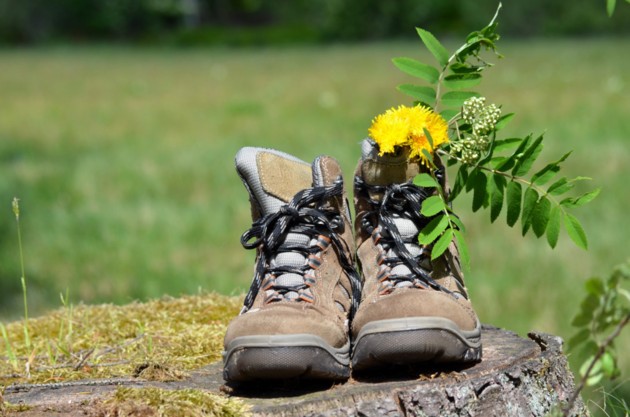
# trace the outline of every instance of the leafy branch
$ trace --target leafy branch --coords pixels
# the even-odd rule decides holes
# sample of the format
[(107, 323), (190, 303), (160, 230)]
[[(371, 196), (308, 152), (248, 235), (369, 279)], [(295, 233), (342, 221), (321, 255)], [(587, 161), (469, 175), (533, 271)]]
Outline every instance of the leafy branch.
[[(529, 174), (543, 148), (543, 136), (533, 139), (529, 136), (523, 139), (517, 138), (493, 140), (486, 155), (474, 165), (461, 164), (450, 197), (451, 202), (463, 191), (473, 193), (472, 210), (476, 211), (482, 208), (490, 208), (490, 218), (493, 223), (499, 216), (504, 206), (507, 206), (506, 223), (512, 228), (520, 218), (522, 235), (526, 235), (530, 228), (538, 238), (546, 235), (548, 244), (553, 248), (556, 246), (562, 224), (569, 236), (576, 245), (584, 249), (588, 247), (586, 234), (578, 219), (568, 211), (592, 201), (601, 191), (596, 189), (575, 197), (563, 197), (580, 181), (588, 180), (587, 176), (570, 179), (563, 177), (551, 182), (561, 169), (561, 164), (569, 157), (570, 151), (556, 161), (549, 163), (528, 178), (524, 177)], [(502, 152), (509, 151), (513, 146), (517, 149), (504, 155), (496, 155)], [(444, 151), (440, 153), (453, 160), (453, 156)]]
[(617, 355), (614, 348), (615, 341), (630, 321), (630, 292), (623, 287), (624, 282), (630, 281), (630, 262), (616, 268), (606, 281), (596, 277), (588, 280), (585, 284), (587, 294), (580, 305), (580, 309), (572, 323), (579, 330), (568, 342), (570, 352), (581, 348), (581, 355), (587, 357), (580, 367), (580, 382), (563, 411), (563, 416), (568, 416), (576, 401), (584, 387), (598, 384), (604, 377), (613, 379), (621, 374), (617, 364)]
[[(462, 235), (463, 225), (450, 209), (450, 205), (462, 191), (473, 194), (472, 211), (489, 208), (491, 222), (495, 221), (506, 206), (506, 223), (512, 228), (520, 218), (523, 237), (530, 229), (539, 238), (545, 235), (548, 243), (552, 248), (556, 246), (562, 226), (575, 245), (586, 250), (588, 246), (586, 234), (580, 222), (570, 211), (591, 201), (599, 194), (599, 188), (575, 197), (565, 196), (578, 182), (589, 179), (585, 177), (570, 178), (565, 177), (555, 178), (561, 170), (561, 164), (569, 157), (571, 151), (534, 173), (530, 173), (543, 149), (543, 136), (519, 138), (497, 139), (497, 133), (514, 117), (513, 113), (501, 115), (501, 108), (493, 104), (486, 105), (485, 100), (478, 92), (470, 90), (481, 82), (483, 70), (492, 65), (480, 56), (483, 51), (488, 50), (501, 57), (495, 46), (500, 37), (497, 32), (500, 3), (494, 16), (487, 26), (468, 35), (466, 42), (451, 54), (428, 30), (417, 28), (418, 35), (427, 49), (437, 61), (438, 67), (405, 57), (393, 59), (394, 65), (407, 74), (425, 81), (430, 85), (401, 84), (397, 89), (415, 99), (414, 104), (426, 106), (437, 112), (441, 105), (444, 109), (439, 114), (449, 122), (451, 141), (433, 151), (447, 159), (447, 165), (459, 165), (453, 189), (449, 192), (439, 185), (435, 170), (418, 182), (437, 188), (438, 193), (425, 201), (431, 209), (421, 211), (441, 215), (431, 221), (420, 234), (420, 244), (433, 244), (432, 257), (438, 257), (454, 238), (465, 255), (468, 251)], [(427, 139), (433, 147), (429, 133), (425, 131)]]

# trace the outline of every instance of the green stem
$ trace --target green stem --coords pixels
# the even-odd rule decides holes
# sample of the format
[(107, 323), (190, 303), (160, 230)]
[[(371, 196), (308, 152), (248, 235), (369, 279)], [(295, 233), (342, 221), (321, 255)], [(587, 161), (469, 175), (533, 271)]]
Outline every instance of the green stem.
[(462, 159), (454, 155), (453, 155), (446, 151), (442, 149), (438, 149), (436, 152), (440, 154), (441, 156), (445, 156), (448, 158), (449, 158), (453, 159), (457, 161), (461, 164), (463, 164)]
[(455, 124), (455, 126), (458, 126), (456, 122), (461, 116), (461, 112), (457, 112), (447, 123), (447, 125)]
[(26, 283), (23, 250), (20, 222), (19, 217), (19, 206), (18, 199), (14, 198), (13, 204), (17, 227), (18, 241), (19, 255), (20, 259), (21, 275), (21, 282), (23, 295), (24, 313), (24, 317), (25, 323), (24, 327), (25, 343), (27, 348), (30, 348), (30, 341), (28, 324), (29, 320), (28, 310), (27, 293), (27, 288)]

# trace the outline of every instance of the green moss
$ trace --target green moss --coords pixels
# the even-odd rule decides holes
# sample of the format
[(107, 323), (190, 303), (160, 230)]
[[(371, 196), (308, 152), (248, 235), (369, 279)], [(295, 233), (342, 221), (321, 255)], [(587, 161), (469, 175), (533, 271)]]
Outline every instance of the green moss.
[(206, 294), (177, 298), (164, 298), (144, 303), (134, 303), (124, 306), (104, 305), (65, 307), (39, 318), (29, 320), (30, 348), (24, 341), (24, 322), (14, 322), (6, 326), (8, 343), (17, 359), (16, 364), (8, 360), (9, 354), (7, 347), (0, 351), (0, 387), (15, 383), (38, 383), (86, 379), (137, 376), (145, 379), (160, 380), (181, 379), (188, 371), (219, 360), (224, 332), (229, 320), (238, 313), (240, 302), (239, 297), (228, 297), (215, 294)]
[(208, 416), (225, 417), (238, 417), (248, 415), (248, 407), (240, 401), (221, 395), (195, 389), (175, 390), (168, 390), (156, 388), (120, 388), (108, 398), (92, 405), (95, 406), (90, 415), (103, 416), (125, 416), (138, 415), (150, 417), (173, 416), (202, 417)]

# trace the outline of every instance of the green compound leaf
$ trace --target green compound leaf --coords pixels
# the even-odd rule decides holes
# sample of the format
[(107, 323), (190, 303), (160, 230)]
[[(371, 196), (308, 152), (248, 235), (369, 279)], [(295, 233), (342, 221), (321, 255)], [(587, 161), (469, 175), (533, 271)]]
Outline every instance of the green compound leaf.
[(490, 208), (491, 222), (494, 222), (498, 217), (502, 209), (504, 197), (504, 192), (506, 184), (506, 180), (504, 176), (500, 175), (493, 175), (490, 179), (488, 185), (490, 196)]
[(574, 187), (574, 183), (568, 181), (566, 177), (563, 177), (555, 182), (548, 188), (547, 193), (551, 195), (560, 195), (568, 191)]
[(523, 139), (519, 138), (506, 138), (508, 139), (496, 140), (494, 141), (492, 146), (494, 151), (495, 152), (499, 152), (507, 150), (516, 146), (521, 143)]
[(434, 242), (444, 231), (448, 227), (449, 223), (447, 215), (440, 215), (432, 219), (420, 232), (418, 238), (419, 243), (424, 245), (428, 245)]
[(488, 179), (484, 173), (478, 170), (477, 173), (472, 180), (474, 192), (473, 197), (472, 208), (473, 212), (475, 212), (485, 205), (488, 198), (487, 183)]
[(522, 188), (521, 184), (517, 182), (512, 181), (507, 184), (506, 198), (507, 210), (507, 223), (511, 228), (515, 224), (519, 217), (521, 208), (522, 192)]
[(565, 228), (569, 236), (576, 245), (584, 250), (588, 250), (588, 244), (586, 235), (582, 226), (575, 216), (565, 212), (564, 222)]
[(438, 213), (447, 209), (447, 207), (441, 197), (435, 195), (429, 197), (423, 201), (421, 209), (421, 214), (427, 217), (430, 217)]
[(531, 182), (536, 185), (541, 186), (545, 184), (559, 172), (560, 168), (557, 164), (549, 164), (541, 170), (536, 173), (532, 177)]
[(435, 104), (436, 93), (434, 88), (426, 86), (419, 86), (411, 84), (402, 84), (397, 87), (397, 90), (405, 94), (410, 96), (415, 99), (428, 104), (432, 106)]
[(515, 115), (515, 113), (509, 113), (500, 117), (495, 126), (495, 130), (498, 131), (504, 128)]
[(584, 194), (579, 197), (575, 198), (568, 197), (560, 201), (560, 205), (564, 207), (571, 208), (578, 207), (588, 203), (598, 196), (601, 190), (598, 188), (590, 192)]
[(458, 250), (463, 266), (466, 271), (470, 270), (470, 257), (468, 247), (466, 243), (463, 235), (460, 230), (454, 230), (454, 234), (456, 242), (458, 246)]
[(479, 170), (478, 168), (474, 168), (467, 176), (466, 182), (465, 186), (466, 192), (470, 192), (473, 188), (475, 183), (475, 180), (480, 171)]
[(439, 71), (435, 68), (429, 65), (424, 64), (411, 58), (403, 57), (395, 58), (392, 61), (395, 66), (402, 71), (412, 76), (423, 79), (431, 84), (437, 83), (439, 76)]
[(476, 92), (460, 91), (451, 91), (442, 95), (441, 100), (442, 104), (446, 106), (453, 107), (461, 107), (465, 101), (472, 97), (477, 97), (480, 95)]
[(468, 174), (467, 167), (462, 164), (459, 169), (456, 175), (452, 190), (449, 197), (449, 201), (453, 201), (460, 193), (464, 188), (468, 179)]
[(515, 166), (512, 171), (513, 176), (522, 176), (526, 175), (529, 171), (542, 150), (542, 143), (543, 137), (539, 136), (524, 152), (522, 156), (518, 160)]
[(496, 165), (495, 169), (502, 172), (506, 172), (512, 169), (517, 161), (522, 155), (524, 151), (527, 147), (531, 139), (531, 136), (527, 136), (526, 138), (522, 139), (519, 145), (512, 155)]
[(551, 202), (547, 197), (543, 196), (537, 203), (532, 211), (531, 217), (531, 221), (532, 229), (534, 233), (537, 237), (541, 237), (545, 232), (549, 221), (551, 206)]
[(571, 151), (562, 156), (560, 159), (547, 165), (542, 169), (533, 175), (531, 181), (533, 184), (541, 186), (547, 183), (560, 169), (559, 164), (565, 161), (570, 155), (573, 152)]
[(473, 87), (477, 85), (481, 82), (481, 74), (477, 73), (472, 73), (468, 74), (455, 74), (449, 75), (444, 78), (443, 83), (446, 88), (454, 90), (458, 90), (465, 89)]
[(551, 210), (549, 216), (549, 220), (547, 226), (546, 235), (547, 241), (551, 248), (555, 248), (557, 244), (560, 232), (561, 218), (562, 213), (559, 206), (554, 206)]
[(434, 35), (430, 33), (430, 32), (420, 28), (416, 28), (419, 35), (422, 41), (427, 48), (436, 59), (440, 65), (440, 66), (445, 67), (447, 66), (449, 59), (449, 54), (445, 47), (436, 39)]
[(490, 167), (498, 171), (497, 167), (501, 167), (505, 164), (508, 159), (507, 157), (501, 156), (494, 156), (490, 161)]
[(578, 207), (588, 203), (589, 202), (596, 198), (599, 194), (601, 190), (601, 189), (598, 188), (590, 192), (588, 192), (580, 196), (573, 201), (573, 207)]
[(527, 188), (524, 194), (522, 210), (521, 217), (522, 235), (524, 236), (527, 232), (531, 224), (531, 214), (538, 200), (538, 194), (535, 190), (531, 188)]
[(457, 228), (458, 229), (464, 233), (465, 233), (466, 229), (462, 221), (456, 216), (450, 216), (449, 218), (450, 220)]
[(444, 252), (448, 247), (453, 238), (454, 234), (454, 229), (447, 229), (437, 241), (434, 245), (431, 254), (431, 261), (437, 258), (444, 253)]
[(430, 174), (424, 173), (420, 173), (415, 177), (413, 181), (415, 185), (426, 188), (433, 188), (438, 187), (438, 184), (435, 178), (433, 178)]

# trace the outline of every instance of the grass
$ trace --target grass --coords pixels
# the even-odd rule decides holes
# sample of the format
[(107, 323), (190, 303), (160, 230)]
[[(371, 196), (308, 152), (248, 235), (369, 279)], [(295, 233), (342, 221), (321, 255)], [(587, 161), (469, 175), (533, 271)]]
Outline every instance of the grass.
[[(59, 304), (57, 295), (69, 289), (70, 299), (90, 303), (147, 300), (165, 295), (196, 294), (199, 288), (230, 294), (241, 294), (249, 285), (254, 254), (241, 249), (238, 236), (250, 225), (247, 196), (233, 168), (233, 157), (240, 147), (250, 145), (280, 148), (308, 161), (322, 153), (338, 157), (349, 179), (359, 154), (358, 142), (364, 137), (372, 117), (391, 106), (410, 102), (393, 87), (409, 80), (389, 63), (393, 56), (411, 56), (430, 61), (417, 42), (373, 44), (251, 49), (203, 49), (177, 50), (106, 48), (0, 50), (0, 88), (3, 104), (0, 114), (0, 206), (6, 201), (6, 215), (0, 215), (0, 316), (7, 320), (18, 318), (22, 307), (16, 236), (9, 205), (13, 197), (20, 197), (22, 232), (31, 318)], [(467, 225), (473, 266), (466, 280), (481, 320), (524, 333), (533, 329), (569, 337), (573, 332), (569, 323), (583, 294), (582, 284), (590, 275), (604, 275), (630, 256), (625, 246), (630, 202), (627, 183), (630, 173), (627, 145), (630, 134), (628, 88), (630, 84), (628, 39), (500, 41), (506, 58), (490, 71), (480, 88), (492, 102), (502, 103), (505, 111), (518, 113), (506, 133), (513, 135), (546, 132), (544, 159), (553, 161), (568, 149), (575, 149), (566, 166), (567, 175), (589, 175), (603, 191), (596, 201), (577, 212), (590, 238), (590, 250), (584, 253), (562, 235), (557, 249), (505, 227), (503, 217), (491, 225), (485, 213), (470, 213), (470, 201), (464, 198), (455, 207)], [(630, 357), (621, 355), (623, 374), (630, 375)], [(620, 347), (629, 342), (627, 333), (619, 342)]]

